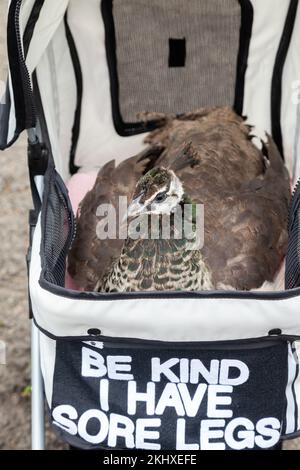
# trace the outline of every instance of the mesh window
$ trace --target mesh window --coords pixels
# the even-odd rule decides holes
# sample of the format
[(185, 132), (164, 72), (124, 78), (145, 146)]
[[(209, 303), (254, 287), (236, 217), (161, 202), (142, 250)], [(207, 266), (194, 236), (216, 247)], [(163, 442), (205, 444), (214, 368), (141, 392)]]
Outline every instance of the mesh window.
[(289, 225), (288, 229), (289, 235), (288, 249), (286, 259), (285, 289), (292, 289), (300, 286), (300, 180), (299, 180), (292, 199), (290, 207), (289, 221)]
[(106, 29), (106, 41), (109, 55), (114, 55), (115, 64), (112, 64), (112, 57), (108, 57), (109, 66), (114, 67), (116, 76), (112, 78), (112, 87), (116, 87), (117, 102), (122, 120), (126, 123), (137, 123), (137, 112), (183, 113), (203, 106), (234, 105), (235, 84), (241, 20), (241, 10), (239, 2), (235, 0), (103, 0), (102, 10)]
[(66, 257), (75, 232), (75, 223), (73, 213), (70, 204), (65, 186), (59, 175), (53, 169), (49, 177), (45, 178), (45, 185), (44, 204), (42, 210), (42, 226), (43, 240), (42, 244), (43, 250), (42, 256), (43, 272), (43, 278), (50, 283), (63, 287), (65, 282)]

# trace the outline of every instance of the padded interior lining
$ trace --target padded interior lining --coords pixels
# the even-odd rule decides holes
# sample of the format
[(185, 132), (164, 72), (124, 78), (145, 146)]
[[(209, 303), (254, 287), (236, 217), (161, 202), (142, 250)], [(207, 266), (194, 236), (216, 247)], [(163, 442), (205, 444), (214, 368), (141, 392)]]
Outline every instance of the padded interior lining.
[[(126, 18), (117, 13), (119, 55), (121, 111), (129, 119), (136, 119), (135, 114), (152, 106), (155, 111), (171, 109), (176, 101), (176, 110), (189, 99), (189, 111), (198, 107), (197, 94), (201, 92), (202, 105), (222, 103), (222, 96), (232, 103), (234, 91), (233, 81), (235, 74), (238, 44), (238, 18), (241, 12), (238, 0), (187, 1), (190, 7), (202, 12), (195, 42), (199, 47), (192, 52), (197, 54), (191, 61), (191, 34), (186, 32), (185, 23), (173, 8), (172, 21), (166, 21), (166, 5), (179, 5), (179, 0), (169, 0), (149, 2), (145, 0), (114, 0), (121, 12), (136, 5), (134, 16), (128, 13)], [(142, 150), (144, 134), (121, 137), (114, 127), (111, 87), (105, 44), (105, 31), (100, 8), (100, 0), (65, 0), (61, 2), (45, 0), (45, 5), (33, 36), (27, 59), (27, 65), (30, 72), (37, 66), (38, 81), (57, 169), (64, 179), (68, 178), (70, 140), (77, 97), (73, 67), (66, 52), (67, 48), (62, 25), (64, 10), (68, 4), (68, 22), (76, 45), (83, 77), (83, 90), (79, 139), (74, 163), (84, 171), (101, 166), (114, 157), (118, 162)], [(248, 120), (259, 128), (271, 132), (270, 101), (272, 74), (290, 0), (247, 0), (255, 10), (245, 80), (243, 114), (248, 116)], [(283, 145), (286, 162), (290, 173), (299, 178), (300, 165), (295, 163), (299, 145), (299, 103), (292, 101), (297, 94), (300, 63), (298, 51), (300, 12), (298, 7), (296, 24), (283, 71), (282, 114)], [(185, 37), (185, 67), (169, 67), (169, 39), (179, 39)], [(134, 19), (144, 15), (146, 10), (150, 16), (149, 22), (143, 19), (143, 31), (140, 22)], [(172, 96), (178, 91), (179, 76), (187, 86), (182, 86), (176, 100)], [(153, 17), (160, 27), (154, 27), (154, 42), (150, 32)], [(157, 82), (160, 87), (162, 81), (164, 86), (151, 96), (149, 89), (154, 89)], [(171, 99), (166, 85), (167, 78), (173, 86)], [(151, 53), (155, 59), (153, 70), (146, 63), (146, 56), (152, 65)], [(53, 75), (57, 77), (56, 94), (52, 86)], [(200, 14), (191, 19), (194, 30)], [(158, 65), (162, 63), (166, 66), (164, 75)], [(130, 31), (124, 44), (120, 39)], [(204, 64), (209, 63), (199, 69), (200, 57)], [(145, 58), (141, 56), (141, 51), (147, 49)], [(223, 39), (219, 44), (217, 30)], [(158, 48), (155, 42), (159, 42), (165, 46)], [(125, 54), (121, 59), (120, 47)], [(228, 14), (225, 7), (231, 4)], [(217, 14), (212, 19), (214, 7)], [(103, 0), (106, 4), (112, 0)], [(165, 34), (160, 28), (166, 28)]]
[(66, 38), (64, 24), (60, 23), (53, 38), (48, 45), (46, 51), (43, 55), (36, 70), (43, 109), (54, 156), (57, 169), (60, 174), (65, 180), (68, 175), (69, 169), (70, 147), (71, 143), (73, 122), (75, 110), (77, 93), (73, 67)]

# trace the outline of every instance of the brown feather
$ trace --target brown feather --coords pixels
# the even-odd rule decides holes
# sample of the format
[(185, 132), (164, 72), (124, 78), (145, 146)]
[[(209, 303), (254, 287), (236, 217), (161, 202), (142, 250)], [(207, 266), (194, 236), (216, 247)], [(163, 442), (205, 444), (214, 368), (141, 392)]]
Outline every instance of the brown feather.
[(244, 119), (238, 116), (230, 108), (215, 108), (194, 113), (176, 119), (166, 120), (166, 124), (149, 135), (147, 142), (166, 147), (156, 165), (173, 169), (182, 182), (187, 194), (195, 202), (204, 204), (205, 218), (204, 222), (205, 240), (202, 252), (205, 260), (212, 273), (214, 286), (230, 286), (235, 289), (251, 289), (260, 287), (265, 280), (272, 281), (286, 252), (287, 240), (287, 219), (290, 190), (288, 172), (273, 140), (268, 135), (268, 142), (264, 147), (269, 163), (266, 167), (263, 153), (252, 143), (250, 134), (251, 128), (245, 124)]
[[(107, 271), (112, 264), (120, 255), (124, 240), (120, 239), (110, 239), (100, 240), (97, 236), (97, 225), (101, 219), (96, 215), (98, 206), (102, 204), (112, 204), (118, 215), (119, 203), (119, 196), (125, 196), (130, 201), (138, 179), (152, 167), (154, 162), (159, 156), (161, 151), (159, 147), (154, 145), (136, 156), (127, 159), (122, 162), (116, 167), (114, 161), (110, 161), (100, 169), (93, 188), (86, 195), (80, 205), (77, 217), (77, 233), (68, 257), (68, 271), (71, 276), (81, 288), (88, 291), (94, 289), (95, 285)], [(117, 234), (119, 229), (118, 216), (117, 218)]]

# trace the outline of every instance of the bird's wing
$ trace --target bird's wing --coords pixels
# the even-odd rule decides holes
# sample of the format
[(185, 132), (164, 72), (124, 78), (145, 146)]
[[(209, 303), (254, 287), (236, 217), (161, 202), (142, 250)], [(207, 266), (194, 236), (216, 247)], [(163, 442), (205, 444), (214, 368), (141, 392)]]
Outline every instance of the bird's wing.
[(251, 192), (229, 196), (220, 194), (218, 200), (207, 202), (204, 206), (205, 213), (204, 220), (204, 227), (205, 231), (203, 253), (205, 259), (213, 275), (213, 283), (217, 286), (223, 285), (242, 290), (248, 290), (260, 287), (267, 280), (272, 281), (286, 252), (287, 240), (287, 213), (288, 201), (284, 198), (270, 198), (262, 189), (261, 193)]
[[(204, 228), (205, 236), (203, 253), (213, 275), (213, 283), (217, 286), (230, 286), (235, 289), (248, 290), (259, 287), (266, 281), (273, 281), (275, 275), (286, 252), (287, 242), (287, 219), (290, 196), (290, 187), (288, 174), (277, 148), (272, 139), (268, 138), (264, 151), (261, 155), (261, 160), (268, 159), (268, 163), (257, 176), (239, 181), (233, 176), (231, 185), (222, 185), (222, 179), (215, 177), (215, 187), (211, 186), (212, 181), (208, 167), (205, 174), (201, 173), (194, 180), (192, 191), (193, 199), (204, 203)], [(230, 176), (224, 167), (224, 173), (227, 182), (230, 182)], [(201, 192), (197, 192), (198, 186)]]
[[(260, 149), (253, 145), (251, 132), (252, 128), (246, 124), (244, 119), (237, 115), (229, 108), (212, 108), (200, 110), (194, 113), (186, 114), (176, 118), (170, 118), (158, 129), (148, 135), (147, 141), (153, 145), (159, 145), (165, 149), (155, 165), (171, 168), (180, 176), (185, 174), (189, 176), (189, 187), (194, 184), (192, 180), (199, 176), (205, 178), (212, 188), (219, 183), (223, 186), (227, 184), (238, 188), (242, 182), (254, 178), (263, 172), (264, 163)], [(192, 153), (193, 163), (191, 166), (190, 157)]]
[(119, 257), (124, 240), (116, 237), (112, 231), (111, 238), (99, 239), (99, 233), (104, 231), (108, 228), (101, 225), (107, 216), (99, 216), (99, 206), (109, 204), (116, 210), (116, 236), (119, 232), (119, 196), (126, 197), (129, 203), (139, 178), (152, 167), (154, 162), (160, 154), (160, 148), (154, 146), (136, 156), (125, 160), (116, 167), (115, 161), (111, 161), (102, 167), (99, 172), (94, 186), (86, 195), (82, 201), (77, 216), (77, 227), (76, 236), (71, 248), (68, 258), (68, 270), (71, 276), (83, 290), (93, 290), (96, 283), (100, 280), (110, 267), (114, 259)]
[(198, 116), (193, 115), (191, 120), (188, 114), (180, 119), (169, 120), (162, 129), (156, 132), (153, 142), (165, 145), (165, 149), (156, 164), (172, 168), (180, 178), (187, 193), (193, 201), (204, 205), (204, 228), (205, 236), (203, 254), (213, 274), (214, 285), (230, 286), (235, 289), (251, 289), (259, 286), (266, 280), (272, 280), (286, 251), (287, 233), (287, 216), (290, 193), (288, 174), (274, 141), (268, 136), (266, 142), (260, 141), (261, 146), (254, 145), (251, 127), (229, 109), (213, 109)]

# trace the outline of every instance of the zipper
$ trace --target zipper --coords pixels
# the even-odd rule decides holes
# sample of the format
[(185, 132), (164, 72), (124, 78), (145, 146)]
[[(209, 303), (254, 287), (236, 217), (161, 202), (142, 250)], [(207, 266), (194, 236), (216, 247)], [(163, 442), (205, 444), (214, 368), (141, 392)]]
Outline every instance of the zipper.
[(14, 21), (16, 36), (18, 52), (18, 57), (23, 86), (26, 116), (26, 128), (31, 128), (35, 127), (36, 123), (36, 110), (34, 104), (32, 87), (30, 75), (28, 70), (26, 64), (24, 56), (23, 47), (22, 37), (20, 29), (20, 13), (22, 2), (24, 0), (17, 0), (15, 8)]
[(260, 349), (264, 349), (282, 344), (292, 343), (290, 342), (300, 341), (300, 337), (280, 334), (276, 335), (265, 334), (266, 336), (255, 338), (209, 341), (189, 341), (160, 340), (146, 339), (134, 337), (106, 336), (100, 333), (93, 335), (91, 334), (83, 336), (58, 336), (54, 335), (40, 326), (34, 318), (35, 325), (45, 336), (58, 342), (79, 343), (85, 343), (92, 347), (99, 349), (111, 348), (112, 349), (134, 349), (151, 350), (155, 349), (160, 350), (211, 350), (215, 351), (222, 350), (230, 351)]
[(288, 218), (288, 249), (286, 259), (286, 264), (285, 285), (286, 289), (292, 289), (300, 286), (300, 239), (299, 234), (300, 226), (300, 178), (295, 186), (290, 203), (289, 207)]
[[(190, 350), (225, 351), (239, 351), (257, 349), (264, 349), (288, 342), (284, 336), (267, 336), (263, 338), (254, 339), (219, 341), (185, 341), (187, 342), (149, 340), (134, 338), (108, 337), (100, 335), (94, 336), (91, 335), (79, 341), (85, 343), (90, 343), (88, 345), (97, 349), (101, 347), (96, 343), (102, 343), (103, 347), (100, 349), (125, 349), (152, 350), (156, 349), (162, 351), (175, 350), (177, 351), (181, 349), (185, 351)], [(74, 338), (74, 342), (78, 341), (78, 338)], [(60, 337), (55, 339), (60, 342)], [(66, 341), (65, 339), (61, 341)]]

